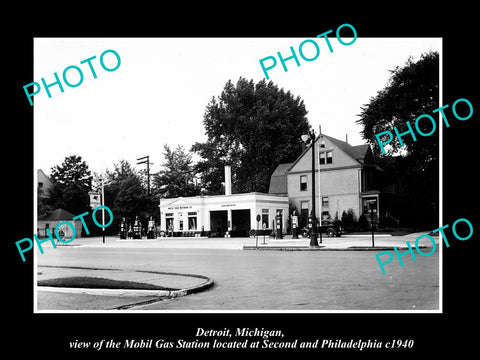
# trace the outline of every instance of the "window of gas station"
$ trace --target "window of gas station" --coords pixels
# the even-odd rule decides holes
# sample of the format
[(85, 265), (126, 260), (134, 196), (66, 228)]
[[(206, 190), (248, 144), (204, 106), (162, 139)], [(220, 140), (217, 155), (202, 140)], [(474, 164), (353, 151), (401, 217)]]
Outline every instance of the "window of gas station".
[(169, 230), (173, 230), (174, 213), (167, 213), (165, 214), (166, 220), (166, 229)]
[(188, 212), (188, 230), (197, 230), (197, 212)]
[(262, 209), (262, 214), (261, 225), (265, 224), (267, 229), (269, 226), (269, 209)]

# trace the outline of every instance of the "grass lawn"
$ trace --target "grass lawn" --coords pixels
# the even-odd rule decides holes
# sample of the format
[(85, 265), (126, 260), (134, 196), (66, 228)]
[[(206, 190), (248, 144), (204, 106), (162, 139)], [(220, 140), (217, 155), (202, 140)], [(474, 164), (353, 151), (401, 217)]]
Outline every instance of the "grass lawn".
[(119, 289), (155, 290), (177, 290), (179, 289), (168, 288), (151, 284), (129, 281), (115, 280), (104, 278), (80, 276), (82, 277), (64, 277), (51, 279), (41, 280), (38, 281), (38, 286), (62, 287), (85, 288)]

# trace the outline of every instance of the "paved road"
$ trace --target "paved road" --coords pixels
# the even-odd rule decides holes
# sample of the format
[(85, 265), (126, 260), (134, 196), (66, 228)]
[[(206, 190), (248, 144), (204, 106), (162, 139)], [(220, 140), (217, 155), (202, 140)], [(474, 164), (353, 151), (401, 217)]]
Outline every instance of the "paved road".
[[(138, 307), (142, 310), (304, 310), (436, 310), (439, 305), (438, 248), (433, 255), (426, 257), (417, 256), (416, 263), (408, 256), (404, 256), (405, 268), (394, 262), (386, 266), (387, 273), (383, 276), (375, 259), (375, 251), (247, 251), (234, 248), (181, 248), (130, 246), (92, 246), (82, 245), (50, 249), (37, 257), (38, 265), (101, 267), (199, 274), (214, 278), (215, 286), (208, 291), (179, 298), (166, 300)], [(88, 300), (69, 296), (64, 305), (79, 303), (88, 304)], [(46, 296), (39, 291), (39, 310)]]

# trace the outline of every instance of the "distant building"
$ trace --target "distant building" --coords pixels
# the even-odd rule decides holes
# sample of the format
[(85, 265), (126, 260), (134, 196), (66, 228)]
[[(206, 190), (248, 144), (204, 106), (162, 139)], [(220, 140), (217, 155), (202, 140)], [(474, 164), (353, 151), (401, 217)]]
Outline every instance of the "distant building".
[[(353, 209), (357, 217), (367, 212), (369, 205), (369, 200), (373, 202), (374, 219), (376, 220), (382, 209), (381, 185), (376, 181), (377, 175), (383, 171), (375, 164), (372, 152), (368, 144), (353, 146), (344, 141), (322, 134), (322, 138), (317, 137), (314, 143), (316, 155), (315, 168), (315, 174), (316, 214), (318, 219), (321, 213), (322, 219), (338, 217), (340, 219), (344, 210)], [(288, 195), (290, 206), (295, 207), (303, 220), (311, 213), (312, 163), (312, 153), (310, 144), (303, 152), (294, 163), (282, 164), (278, 165), (271, 177), (269, 189), (269, 194)], [(321, 167), (320, 186), (320, 193), (319, 186), (318, 171)]]
[[(39, 217), (37, 221), (37, 231), (36, 233), (38, 237), (47, 237), (46, 230), (47, 228), (51, 233), (53, 238), (55, 239), (55, 235), (54, 231), (58, 224), (62, 222), (68, 222), (74, 225), (77, 238), (81, 237), (82, 233), (82, 225), (81, 220), (71, 220), (76, 216), (67, 211), (62, 209), (57, 209), (52, 212), (46, 215)], [(69, 225), (62, 224), (59, 229), (63, 229), (66, 239), (72, 238), (73, 231)]]
[(41, 197), (48, 197), (49, 195), (50, 188), (52, 187), (52, 183), (48, 176), (44, 173), (42, 169), (37, 169), (37, 188)]

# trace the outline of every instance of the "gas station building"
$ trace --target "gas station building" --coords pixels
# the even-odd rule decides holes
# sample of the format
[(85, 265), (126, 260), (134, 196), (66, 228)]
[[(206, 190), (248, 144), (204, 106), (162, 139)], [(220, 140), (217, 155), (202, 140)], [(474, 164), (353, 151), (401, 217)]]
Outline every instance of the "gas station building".
[[(231, 167), (225, 166), (225, 195), (203, 195), (191, 197), (183, 197), (162, 199), (159, 206), (161, 218), (160, 229), (169, 235), (178, 236), (248, 236), (251, 229), (275, 229), (275, 218), (278, 214), (281, 218), (283, 232), (285, 232), (289, 211), (289, 200), (287, 195), (268, 194), (256, 192), (237, 194), (231, 194)], [(257, 223), (257, 215), (260, 215), (260, 221)]]
[(172, 231), (174, 236), (204, 236), (208, 235), (215, 236), (248, 236), (250, 229), (257, 229), (257, 214), (261, 220), (258, 224), (258, 228), (262, 229), (265, 223), (265, 229), (274, 229), (272, 224), (278, 212), (282, 217), (283, 231), (285, 231), (289, 205), (287, 196), (272, 195), (254, 192), (241, 194), (186, 197), (182, 197), (170, 199), (162, 199), (160, 204), (161, 220), (161, 229), (169, 235)]

